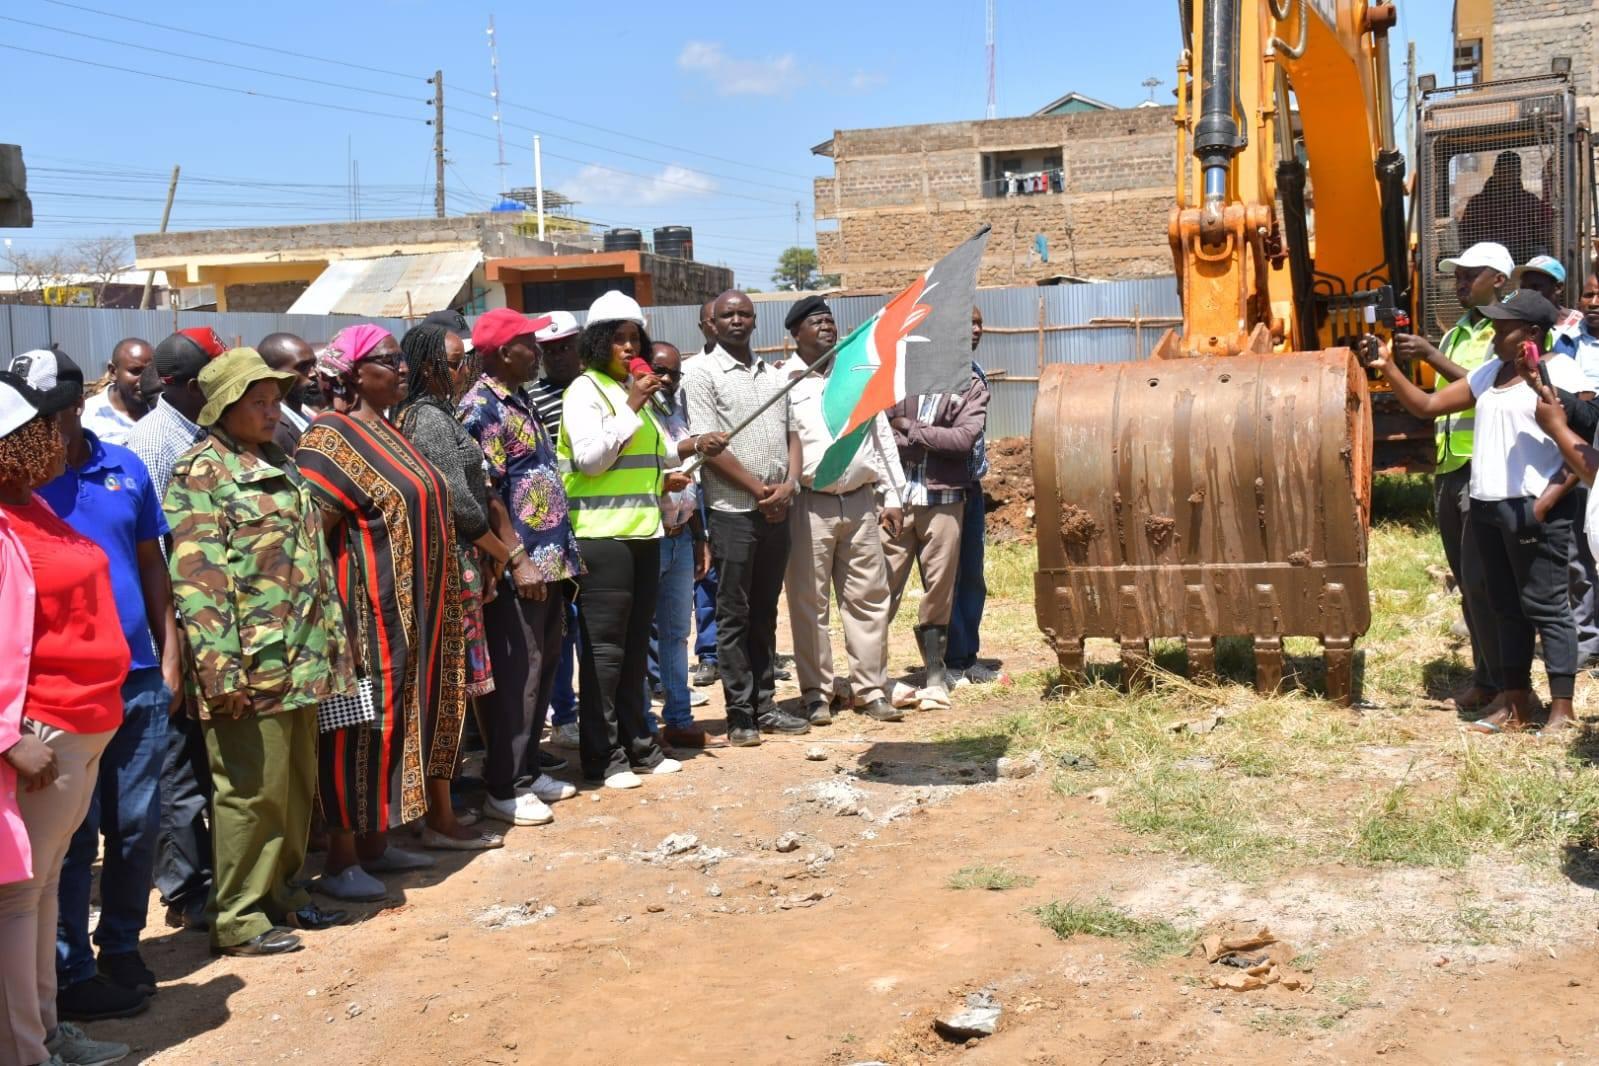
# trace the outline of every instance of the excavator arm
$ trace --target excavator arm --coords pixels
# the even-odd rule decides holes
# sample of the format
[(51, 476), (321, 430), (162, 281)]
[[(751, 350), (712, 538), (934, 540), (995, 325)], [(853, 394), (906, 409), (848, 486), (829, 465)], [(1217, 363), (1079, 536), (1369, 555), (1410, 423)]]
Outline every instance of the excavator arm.
[(1050, 366), (1042, 376), (1033, 420), (1038, 526), (1037, 612), (1067, 679), (1085, 676), (1085, 639), (1108, 636), (1120, 642), (1125, 682), (1136, 685), (1148, 666), (1152, 638), (1183, 637), (1193, 675), (1213, 671), (1219, 637), (1252, 637), (1258, 688), (1274, 692), (1284, 680), (1284, 636), (1319, 636), (1326, 650), (1323, 692), (1345, 703), (1353, 697), (1354, 641), (1370, 624), (1366, 549), (1373, 444), (1367, 377), (1349, 348), (1409, 305), (1402, 161), (1393, 148), (1386, 37), (1395, 9), (1351, 0), (1180, 0), (1183, 30), (1176, 133), (1176, 193), (1168, 229), (1183, 306), (1183, 328), (1164, 335), (1150, 361)]

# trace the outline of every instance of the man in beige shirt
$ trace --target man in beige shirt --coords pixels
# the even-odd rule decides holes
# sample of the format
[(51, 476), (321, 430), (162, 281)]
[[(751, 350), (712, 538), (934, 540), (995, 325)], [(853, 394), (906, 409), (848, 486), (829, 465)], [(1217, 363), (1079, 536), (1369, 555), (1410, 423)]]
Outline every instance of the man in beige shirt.
[[(835, 687), (829, 628), (830, 593), (837, 592), (849, 667), (849, 692), (858, 711), (881, 721), (898, 721), (904, 715), (887, 700), (887, 649), (891, 602), (879, 524), (895, 537), (902, 523), (901, 496), (904, 480), (892, 434), (883, 414), (876, 417), (867, 438), (841, 477), (822, 491), (814, 487), (815, 472), (833, 439), (824, 422), (821, 400), (828, 376), (826, 369), (799, 382), (790, 395), (790, 424), (799, 437), (803, 456), (799, 493), (789, 515), (791, 546), (787, 564), (786, 585), (798, 681), (802, 691), (803, 714), (813, 725), (830, 723), (835, 706), (841, 710), (846, 694)], [(796, 341), (799, 352), (776, 367), (782, 377), (800, 376), (835, 345), (839, 334), (831, 310), (820, 296), (809, 296), (795, 303), (784, 323)], [(876, 494), (884, 496), (880, 516)]]

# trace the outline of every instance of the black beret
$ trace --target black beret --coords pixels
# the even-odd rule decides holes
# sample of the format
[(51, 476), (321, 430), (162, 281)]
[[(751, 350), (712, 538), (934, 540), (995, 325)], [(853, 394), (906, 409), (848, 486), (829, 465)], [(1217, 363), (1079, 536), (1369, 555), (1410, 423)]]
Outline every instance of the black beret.
[(824, 312), (831, 314), (831, 310), (823, 297), (818, 295), (810, 295), (802, 298), (792, 305), (784, 319), (784, 327), (792, 333), (804, 319), (815, 313)]

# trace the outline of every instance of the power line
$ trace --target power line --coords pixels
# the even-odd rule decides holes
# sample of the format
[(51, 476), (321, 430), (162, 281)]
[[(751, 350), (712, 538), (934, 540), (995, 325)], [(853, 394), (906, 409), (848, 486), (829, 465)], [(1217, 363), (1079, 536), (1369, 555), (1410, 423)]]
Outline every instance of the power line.
[[(362, 65), (339, 59), (232, 38), (150, 20), (63, 0), (43, 0), (54, 5), (117, 19), (169, 32), (185, 34), (241, 47), (257, 49), (302, 60), (334, 65), (343, 70), (356, 70), (411, 80), (424, 79), (426, 75), (410, 75), (387, 69)], [(711, 154), (698, 149), (656, 140), (526, 105), (512, 103), (507, 106), (601, 132), (688, 153), (732, 165), (808, 180), (811, 176)], [(489, 94), (462, 88), (461, 93), (498, 102)]]
[(47, 58), (165, 81), (252, 97), (403, 121), (425, 124), (422, 118), (299, 98), (177, 77), (28, 48), (0, 41), (0, 48)]
[[(419, 96), (367, 88), (346, 83), (330, 81), (234, 63), (210, 57), (198, 56), (141, 44), (139, 51), (170, 56), (210, 66), (220, 66), (278, 78), (416, 103), (422, 101)], [(0, 15), (0, 20), (99, 42), (125, 47), (127, 42), (52, 25), (33, 22), (9, 16)]]

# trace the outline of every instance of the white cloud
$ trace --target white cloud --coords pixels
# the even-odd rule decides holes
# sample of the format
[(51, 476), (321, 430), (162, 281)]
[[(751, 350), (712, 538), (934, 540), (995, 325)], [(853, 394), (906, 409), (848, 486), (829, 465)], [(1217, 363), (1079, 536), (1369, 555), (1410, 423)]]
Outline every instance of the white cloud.
[(874, 90), (886, 82), (886, 75), (881, 72), (858, 70), (849, 77), (848, 82), (850, 89), (855, 92), (868, 92)]
[(790, 94), (806, 81), (792, 52), (763, 59), (738, 59), (726, 54), (718, 42), (690, 41), (684, 47), (677, 60), (680, 69), (702, 75), (709, 79), (721, 95), (753, 95), (772, 96)]
[(718, 190), (717, 182), (708, 175), (673, 164), (663, 167), (659, 173), (652, 175), (631, 174), (592, 164), (586, 166), (562, 190), (582, 204), (598, 203), (603, 204), (650, 205), (707, 195)]

